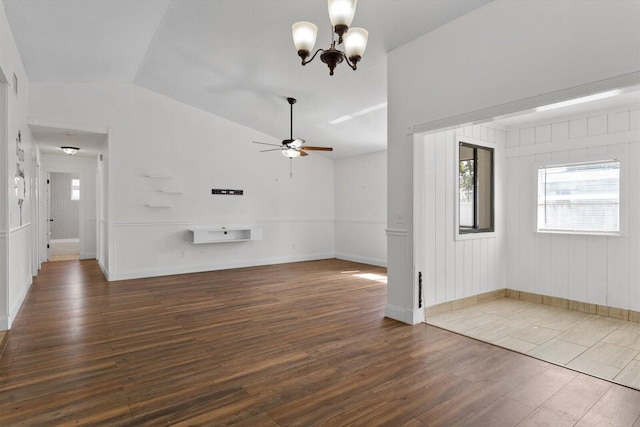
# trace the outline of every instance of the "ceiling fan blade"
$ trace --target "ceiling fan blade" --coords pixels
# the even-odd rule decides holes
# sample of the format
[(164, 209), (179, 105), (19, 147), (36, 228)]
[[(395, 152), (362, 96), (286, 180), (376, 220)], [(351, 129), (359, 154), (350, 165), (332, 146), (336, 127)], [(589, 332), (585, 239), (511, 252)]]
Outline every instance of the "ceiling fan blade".
[(299, 147), (299, 148), (307, 150), (324, 151), (333, 151), (333, 148), (329, 147), (325, 147), (307, 146), (303, 146)]
[(263, 152), (278, 151), (282, 151), (282, 149), (280, 148), (275, 148), (273, 149), (261, 150), (258, 152)]
[(308, 156), (308, 153), (307, 153), (302, 150), (298, 148), (298, 149), (295, 150), (300, 153), (300, 156)]
[(257, 144), (268, 145), (278, 147), (280, 147), (280, 145), (276, 144), (260, 142), (256, 141), (252, 141), (252, 142)]

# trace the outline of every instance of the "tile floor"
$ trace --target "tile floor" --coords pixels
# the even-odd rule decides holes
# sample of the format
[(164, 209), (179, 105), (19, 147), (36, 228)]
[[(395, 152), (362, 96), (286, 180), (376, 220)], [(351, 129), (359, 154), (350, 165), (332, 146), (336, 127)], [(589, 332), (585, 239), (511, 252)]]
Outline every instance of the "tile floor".
[(516, 351), (552, 363), (640, 390), (640, 323), (627, 321), (509, 298), (499, 299), (441, 314), (427, 316), (427, 323), (432, 325)]

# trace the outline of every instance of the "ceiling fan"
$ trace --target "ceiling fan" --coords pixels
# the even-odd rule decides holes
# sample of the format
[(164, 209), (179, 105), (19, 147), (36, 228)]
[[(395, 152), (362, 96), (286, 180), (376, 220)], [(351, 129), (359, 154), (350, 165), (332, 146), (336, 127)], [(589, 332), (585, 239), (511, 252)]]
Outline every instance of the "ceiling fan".
[(306, 156), (309, 154), (304, 151), (333, 151), (333, 148), (329, 147), (322, 147), (305, 145), (305, 140), (297, 138), (293, 139), (293, 106), (296, 102), (296, 99), (290, 97), (286, 99), (290, 105), (290, 138), (282, 140), (281, 145), (274, 144), (255, 141), (253, 143), (278, 147), (273, 149), (261, 150), (261, 152), (277, 151), (280, 150), (282, 154), (290, 159), (301, 156)]

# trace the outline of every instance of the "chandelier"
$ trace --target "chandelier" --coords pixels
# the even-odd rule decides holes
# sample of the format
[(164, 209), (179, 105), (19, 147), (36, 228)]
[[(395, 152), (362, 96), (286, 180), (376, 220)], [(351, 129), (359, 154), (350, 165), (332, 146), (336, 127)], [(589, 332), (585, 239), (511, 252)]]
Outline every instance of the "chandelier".
[[(292, 27), (293, 38), (295, 47), (302, 60), (303, 66), (312, 61), (321, 51), (320, 60), (330, 68), (330, 75), (334, 74), (335, 67), (344, 61), (354, 70), (358, 69), (357, 64), (361, 59), (367, 45), (368, 31), (362, 28), (349, 28), (354, 17), (357, 0), (328, 0), (328, 11), (333, 30), (331, 45), (328, 49), (319, 49), (308, 59), (314, 47), (317, 35), (317, 26), (309, 22), (297, 22)], [(345, 52), (336, 49), (336, 40), (338, 45), (344, 43)], [(338, 36), (337, 41), (334, 35)]]

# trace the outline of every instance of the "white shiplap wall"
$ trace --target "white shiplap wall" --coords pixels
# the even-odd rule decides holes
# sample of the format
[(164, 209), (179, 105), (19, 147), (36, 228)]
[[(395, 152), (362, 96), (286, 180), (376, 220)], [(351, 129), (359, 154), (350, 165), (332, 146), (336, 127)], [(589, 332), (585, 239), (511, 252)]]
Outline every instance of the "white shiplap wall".
[[(504, 164), (505, 132), (497, 127), (482, 125), (474, 125), (427, 135), (416, 141), (415, 154), (417, 159), (414, 189), (416, 211), (414, 215), (416, 246), (415, 272), (422, 270), (425, 307), (450, 301), (505, 287), (504, 248)], [(456, 170), (455, 151), (457, 147), (456, 136), (463, 136), (495, 144), (495, 233), (491, 237), (468, 240), (455, 240), (455, 178)]]
[[(640, 167), (640, 110), (628, 108), (557, 120), (551, 122), (508, 129), (506, 140), (506, 211), (507, 218), (506, 253), (507, 288), (584, 302), (640, 311)], [(536, 183), (534, 167), (542, 161), (578, 161), (588, 156), (625, 156), (628, 167), (620, 172), (626, 177), (627, 189), (622, 189), (623, 205), (627, 220), (622, 237), (548, 234), (535, 233), (535, 201)]]

